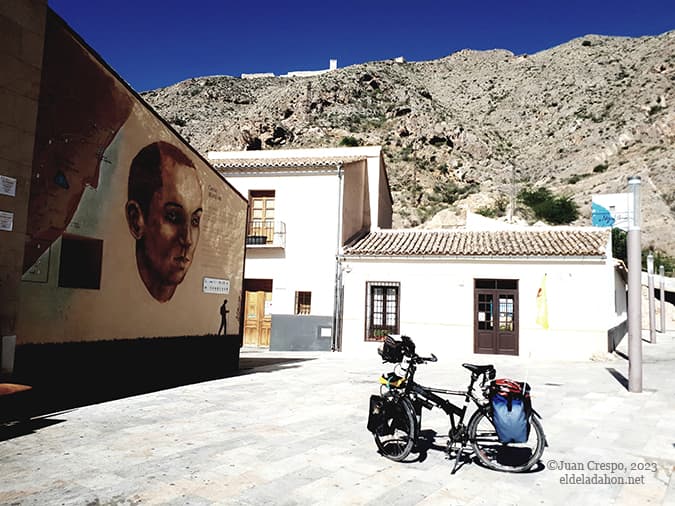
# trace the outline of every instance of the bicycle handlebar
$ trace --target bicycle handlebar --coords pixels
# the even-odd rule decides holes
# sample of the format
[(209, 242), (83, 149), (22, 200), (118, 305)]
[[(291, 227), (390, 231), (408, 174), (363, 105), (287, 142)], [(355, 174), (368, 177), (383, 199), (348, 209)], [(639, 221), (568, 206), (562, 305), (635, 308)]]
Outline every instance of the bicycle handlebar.
[(432, 353), (430, 357), (423, 357), (416, 355), (411, 359), (416, 363), (420, 364), (428, 362), (437, 362), (437, 357)]

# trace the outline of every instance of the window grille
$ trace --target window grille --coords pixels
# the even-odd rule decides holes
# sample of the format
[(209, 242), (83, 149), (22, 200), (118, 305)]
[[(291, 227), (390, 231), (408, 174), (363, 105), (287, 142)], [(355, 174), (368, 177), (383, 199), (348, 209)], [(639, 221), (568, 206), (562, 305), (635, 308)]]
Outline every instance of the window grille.
[(387, 334), (399, 334), (400, 295), (400, 282), (366, 282), (366, 340), (382, 341)]
[(295, 315), (309, 315), (311, 311), (311, 292), (307, 291), (295, 291)]

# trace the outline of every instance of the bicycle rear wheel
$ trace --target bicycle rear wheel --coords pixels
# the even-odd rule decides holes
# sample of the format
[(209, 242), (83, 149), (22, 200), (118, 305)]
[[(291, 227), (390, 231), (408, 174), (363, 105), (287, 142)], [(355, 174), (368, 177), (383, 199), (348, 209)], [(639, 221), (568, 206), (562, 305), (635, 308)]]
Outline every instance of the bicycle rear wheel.
[(500, 442), (491, 419), (482, 411), (476, 411), (468, 423), (468, 436), (474, 452), (480, 463), (491, 469), (507, 472), (523, 472), (528, 470), (538, 462), (543, 454), (545, 443), (545, 437), (542, 426), (536, 417), (532, 416), (530, 420), (530, 430), (527, 441), (523, 443), (511, 443), (505, 444)]
[(376, 444), (381, 454), (390, 459), (396, 461), (402, 461), (409, 455), (414, 446), (417, 432), (417, 422), (413, 406), (407, 398), (400, 398), (395, 400), (390, 398), (386, 403), (385, 416), (380, 429), (376, 431), (374, 435)]

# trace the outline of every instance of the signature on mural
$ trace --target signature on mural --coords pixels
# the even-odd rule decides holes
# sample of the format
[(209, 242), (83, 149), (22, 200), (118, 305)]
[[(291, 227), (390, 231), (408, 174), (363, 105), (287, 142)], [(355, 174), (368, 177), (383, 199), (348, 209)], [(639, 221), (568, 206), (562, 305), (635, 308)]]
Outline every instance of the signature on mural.
[(171, 299), (177, 287), (184, 279), (193, 261), (199, 237), (202, 208), (202, 187), (194, 164), (179, 148), (166, 142), (160, 141), (151, 144), (140, 150), (131, 163), (128, 184), (128, 200), (125, 207), (126, 217), (130, 232), (136, 241), (135, 254), (139, 274), (149, 293), (158, 301), (165, 302)]

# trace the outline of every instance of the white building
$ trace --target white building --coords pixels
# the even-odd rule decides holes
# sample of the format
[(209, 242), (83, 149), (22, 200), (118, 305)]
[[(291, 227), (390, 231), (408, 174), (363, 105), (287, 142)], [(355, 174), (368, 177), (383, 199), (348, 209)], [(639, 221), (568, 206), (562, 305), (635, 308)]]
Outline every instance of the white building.
[[(531, 229), (492, 231), (446, 230), (395, 230), (374, 232), (347, 247), (343, 256), (344, 311), (342, 348), (345, 352), (372, 353), (385, 333), (411, 335), (421, 349), (448, 356), (475, 353), (520, 355), (547, 358), (587, 360), (594, 354), (609, 351), (625, 333), (626, 309), (625, 284), (611, 255), (611, 237), (608, 229), (551, 227)], [(547, 330), (536, 321), (547, 307)]]
[(245, 345), (269, 346), (273, 349), (330, 349), (339, 346), (339, 308), (341, 303), (339, 257), (345, 244), (374, 230), (391, 228), (392, 201), (380, 146), (347, 148), (225, 152), (212, 152), (207, 155), (215, 168), (222, 173), (233, 186), (249, 200), (249, 209), (246, 250), (243, 313)]
[[(245, 264), (244, 343), (280, 350), (334, 349), (351, 353), (372, 353), (385, 333), (411, 334), (420, 347), (440, 355), (482, 353), (585, 360), (597, 353), (609, 352), (626, 333), (626, 303), (625, 280), (612, 257), (610, 230), (597, 228), (546, 227), (526, 228), (472, 219), (473, 226), (482, 230), (391, 230), (392, 201), (380, 147), (209, 153), (212, 163), (249, 201), (249, 220)], [(537, 323), (538, 309), (546, 301), (548, 329)], [(538, 304), (537, 295), (545, 278), (546, 285)]]

